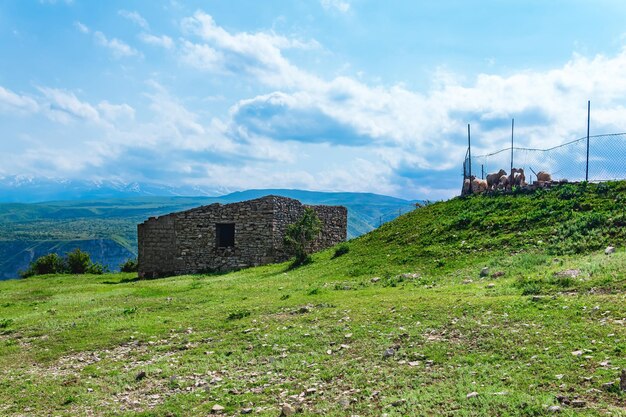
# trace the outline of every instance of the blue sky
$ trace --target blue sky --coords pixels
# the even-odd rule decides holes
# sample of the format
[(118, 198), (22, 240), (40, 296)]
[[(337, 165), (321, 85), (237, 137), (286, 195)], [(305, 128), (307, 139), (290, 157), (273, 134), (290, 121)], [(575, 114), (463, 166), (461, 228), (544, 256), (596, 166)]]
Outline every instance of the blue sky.
[(408, 198), (446, 198), (458, 193), (466, 139), (466, 124), (471, 122), (477, 153), (506, 147), (511, 117), (515, 117), (518, 144), (544, 148), (585, 134), (587, 98), (593, 101), (592, 133), (626, 131), (626, 3), (618, 1), (487, 1), (269, 0), (158, 1), (4, 0), (0, 6), (0, 177), (14, 175), (191, 185), (216, 193), (253, 188), (298, 188), (315, 190), (375, 192)]

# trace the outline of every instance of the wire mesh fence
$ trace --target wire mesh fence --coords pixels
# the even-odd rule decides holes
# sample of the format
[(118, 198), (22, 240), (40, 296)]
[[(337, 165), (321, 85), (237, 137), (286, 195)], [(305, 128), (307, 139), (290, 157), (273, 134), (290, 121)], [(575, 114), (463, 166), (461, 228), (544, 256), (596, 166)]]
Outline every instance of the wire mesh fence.
[(470, 155), (470, 149), (467, 150), (463, 165), (463, 172), (464, 180), (473, 176), (483, 179), (490, 173), (497, 172), (501, 169), (510, 172), (511, 167), (523, 168), (525, 173), (527, 182), (532, 183), (536, 178), (536, 174), (541, 171), (549, 173), (553, 180), (561, 180), (565, 179), (570, 182), (586, 180), (596, 182), (615, 180), (626, 178), (626, 133), (589, 136), (589, 145), (587, 149), (587, 136), (549, 149), (538, 149), (518, 147), (508, 147), (493, 153), (481, 155)]

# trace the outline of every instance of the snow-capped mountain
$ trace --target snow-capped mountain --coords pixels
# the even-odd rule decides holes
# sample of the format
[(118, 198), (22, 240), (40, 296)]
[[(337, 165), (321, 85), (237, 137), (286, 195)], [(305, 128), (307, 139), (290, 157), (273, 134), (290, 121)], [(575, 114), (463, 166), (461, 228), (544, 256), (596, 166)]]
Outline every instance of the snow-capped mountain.
[(28, 203), (61, 200), (116, 198), (147, 196), (215, 196), (224, 193), (214, 190), (191, 186), (173, 187), (165, 185), (152, 183), (125, 182), (113, 180), (74, 180), (13, 175), (11, 176), (0, 177), (0, 202), (13, 202)]

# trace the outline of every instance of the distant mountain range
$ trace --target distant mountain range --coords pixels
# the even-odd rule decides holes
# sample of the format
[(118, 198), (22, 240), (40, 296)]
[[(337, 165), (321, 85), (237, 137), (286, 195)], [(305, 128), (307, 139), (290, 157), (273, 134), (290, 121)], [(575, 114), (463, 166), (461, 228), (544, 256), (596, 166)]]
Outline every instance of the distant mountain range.
[[(246, 200), (272, 194), (298, 199), (306, 204), (344, 205), (348, 208), (348, 237), (354, 238), (370, 231), (381, 224), (413, 209), (415, 202), (382, 195), (363, 193), (347, 193), (276, 189), (250, 190), (237, 192), (217, 197), (203, 196), (186, 197), (173, 195), (185, 190), (141, 184), (99, 183), (98, 187), (90, 189), (89, 182), (22, 179), (13, 176), (8, 182), (5, 177), (0, 183), (0, 279), (16, 278), (20, 270), (24, 270), (33, 259), (51, 252), (64, 254), (78, 247), (90, 253), (92, 259), (115, 271), (125, 259), (136, 257), (137, 248), (136, 225), (151, 216), (156, 216), (217, 202), (224, 204)], [(34, 202), (44, 198), (57, 201)], [(151, 195), (151, 193), (168, 193), (165, 195)]]
[(145, 196), (218, 196), (224, 194), (226, 190), (211, 190), (200, 187), (174, 187), (158, 184), (133, 182), (129, 183), (118, 181), (75, 180), (35, 177), (14, 175), (10, 176), (0, 177), (0, 202), (15, 202), (28, 203), (63, 200), (94, 199), (123, 198)]

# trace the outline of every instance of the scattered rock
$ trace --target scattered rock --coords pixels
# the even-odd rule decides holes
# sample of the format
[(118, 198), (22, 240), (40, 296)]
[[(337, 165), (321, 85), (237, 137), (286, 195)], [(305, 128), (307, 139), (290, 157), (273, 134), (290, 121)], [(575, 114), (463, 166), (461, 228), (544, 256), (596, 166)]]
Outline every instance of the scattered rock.
[(281, 408), (281, 412), (280, 416), (283, 417), (291, 416), (292, 415), (296, 413), (296, 411), (294, 407), (287, 403), (284, 403)]
[(379, 277), (373, 277), (372, 279), (371, 277), (371, 282), (374, 283), (378, 282), (378, 280), (379, 282), (381, 278)]
[(345, 334), (344, 337), (348, 339), (352, 337), (352, 333), (347, 333), (349, 334)]
[(494, 283), (490, 283), (486, 286), (489, 288), (491, 288), (495, 287), (495, 284)]
[(477, 397), (479, 395), (478, 393), (474, 391), (475, 392), (471, 392), (466, 395), (467, 400), (468, 399)]
[(400, 399), (392, 402), (391, 405), (394, 407), (398, 407), (406, 403), (406, 400), (404, 399)]
[(574, 356), (580, 357), (581, 355), (582, 357), (583, 352), (582, 350), (577, 350), (570, 353)]
[(611, 246), (609, 246), (605, 249), (604, 253), (607, 255), (609, 255), (615, 253), (615, 247)]
[(147, 375), (145, 371), (142, 371), (138, 373), (135, 378), (136, 381), (140, 381), (144, 379), (146, 376)]
[(561, 411), (561, 407), (555, 405), (553, 406), (548, 407), (548, 411), (553, 413), (557, 413)]
[(339, 404), (344, 408), (348, 408), (350, 405), (350, 400), (346, 398), (343, 398), (339, 400)]
[(466, 285), (469, 284), (470, 284), (474, 281), (470, 279), (466, 279), (461, 282)]
[(583, 408), (586, 406), (586, 402), (583, 400), (572, 400), (570, 404), (573, 408)]
[(607, 391), (611, 391), (613, 390), (615, 386), (615, 382), (612, 381), (607, 383), (602, 384), (602, 388)]
[(557, 401), (561, 404), (568, 405), (570, 404), (570, 400), (569, 397), (561, 395), (557, 395), (556, 397)]
[(253, 412), (253, 408), (245, 408), (241, 410), (241, 414), (251, 414)]
[(315, 388), (308, 388), (307, 390), (306, 388), (305, 395), (308, 396), (315, 394), (317, 391), (317, 389)]
[(489, 268), (487, 267), (483, 267), (480, 272), (480, 276), (483, 277), (485, 277), (489, 275)]
[(302, 314), (309, 313), (311, 310), (312, 309), (308, 306), (303, 306), (294, 312), (297, 314)]
[(567, 270), (566, 270), (554, 273), (555, 277), (570, 278), (575, 278), (579, 276), (581, 272), (579, 269), (569, 269)]
[(419, 366), (421, 362), (419, 361), (411, 361), (407, 363), (409, 364), (408, 365), (412, 367)]
[(505, 272), (501, 271), (496, 271), (498, 272), (494, 272), (491, 276), (491, 277), (496, 278), (497, 278), (501, 277), (505, 275)]
[(215, 404), (211, 409), (213, 413), (218, 413), (222, 412), (225, 408), (222, 406), (218, 404)]
[(391, 348), (387, 349), (386, 349), (383, 354), (383, 358), (386, 359), (394, 356), (395, 354), (395, 349)]

